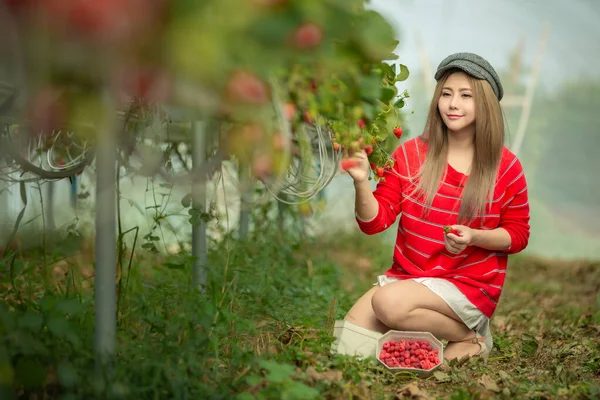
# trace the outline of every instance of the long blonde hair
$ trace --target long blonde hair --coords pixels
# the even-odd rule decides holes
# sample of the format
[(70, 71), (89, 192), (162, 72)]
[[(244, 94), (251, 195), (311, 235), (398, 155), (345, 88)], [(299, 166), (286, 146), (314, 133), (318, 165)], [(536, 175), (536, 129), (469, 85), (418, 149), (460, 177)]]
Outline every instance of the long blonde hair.
[[(459, 223), (471, 223), (476, 216), (485, 214), (487, 202), (493, 199), (493, 195), (495, 183), (504, 145), (504, 122), (501, 106), (488, 81), (476, 79), (467, 74), (475, 103), (475, 147), (470, 174), (463, 191), (458, 218)], [(447, 163), (448, 141), (448, 133), (438, 109), (438, 102), (445, 82), (450, 75), (460, 70), (453, 69), (448, 71), (437, 83), (430, 106), (427, 120), (422, 138), (428, 145), (427, 155), (420, 171), (416, 190), (424, 195), (426, 204), (431, 207), (434, 198), (440, 186)]]

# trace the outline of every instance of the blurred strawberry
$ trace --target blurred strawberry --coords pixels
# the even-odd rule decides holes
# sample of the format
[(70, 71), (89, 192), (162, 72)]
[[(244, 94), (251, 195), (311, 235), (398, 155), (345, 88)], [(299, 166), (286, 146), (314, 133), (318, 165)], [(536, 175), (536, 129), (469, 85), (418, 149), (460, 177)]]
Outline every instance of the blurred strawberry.
[(323, 33), (321, 27), (314, 23), (310, 22), (302, 24), (293, 34), (292, 41), (293, 46), (299, 49), (305, 50), (308, 49), (312, 49), (318, 46), (321, 42), (323, 38)]
[(50, 22), (59, 27), (71, 28), (83, 36), (96, 40), (120, 43), (138, 33), (156, 21), (164, 5), (164, 0), (46, 0), (41, 2), (43, 12), (50, 18)]
[[(147, 66), (135, 66), (129, 65), (121, 68), (113, 75), (112, 80), (113, 89), (116, 93), (125, 95), (135, 98), (142, 98), (150, 102), (164, 102), (170, 98), (173, 88), (173, 83), (169, 74), (159, 67)], [(124, 102), (128, 99), (119, 99)]]
[(289, 122), (293, 121), (294, 118), (296, 114), (297, 110), (296, 106), (292, 103), (286, 103), (284, 106), (284, 111), (286, 118)]
[(273, 160), (269, 155), (265, 154), (261, 154), (254, 158), (252, 163), (252, 167), (255, 177), (261, 180), (268, 178), (272, 174), (273, 168)]
[(270, 95), (266, 84), (253, 73), (248, 71), (241, 70), (233, 73), (227, 84), (227, 97), (230, 101), (238, 103), (246, 103), (259, 105), (264, 103), (269, 100)]

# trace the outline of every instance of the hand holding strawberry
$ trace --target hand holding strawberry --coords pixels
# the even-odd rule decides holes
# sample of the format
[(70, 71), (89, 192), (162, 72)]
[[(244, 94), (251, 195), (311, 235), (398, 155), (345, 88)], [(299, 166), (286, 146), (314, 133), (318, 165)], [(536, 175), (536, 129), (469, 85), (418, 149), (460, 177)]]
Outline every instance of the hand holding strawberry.
[(446, 248), (450, 253), (454, 254), (458, 254), (465, 250), (468, 246), (472, 244), (474, 240), (474, 234), (473, 229), (463, 225), (453, 225), (444, 227), (444, 240)]
[(353, 179), (355, 183), (360, 183), (368, 180), (369, 172), (369, 163), (368, 158), (364, 150), (354, 153), (352, 157), (343, 159), (340, 165), (341, 169), (346, 171)]

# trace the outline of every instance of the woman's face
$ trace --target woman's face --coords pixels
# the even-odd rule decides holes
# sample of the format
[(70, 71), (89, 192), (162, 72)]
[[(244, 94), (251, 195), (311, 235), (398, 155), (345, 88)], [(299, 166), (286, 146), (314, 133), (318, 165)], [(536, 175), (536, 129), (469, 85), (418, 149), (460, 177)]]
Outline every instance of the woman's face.
[(438, 110), (443, 120), (449, 131), (458, 133), (466, 130), (474, 128), (475, 116), (475, 105), (472, 91), (467, 74), (463, 72), (456, 72), (449, 76), (444, 84), (438, 103)]

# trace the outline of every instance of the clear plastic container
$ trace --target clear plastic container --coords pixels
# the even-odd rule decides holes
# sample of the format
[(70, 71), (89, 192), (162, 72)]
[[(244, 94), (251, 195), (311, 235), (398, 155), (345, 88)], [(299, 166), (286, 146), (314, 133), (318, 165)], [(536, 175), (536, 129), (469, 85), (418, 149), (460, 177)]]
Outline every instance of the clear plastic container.
[[(443, 357), (443, 345), (434, 335), (429, 332), (418, 332), (390, 330), (379, 338), (377, 342), (376, 358), (383, 365), (390, 370), (397, 371), (407, 371), (416, 374), (417, 376), (425, 378), (431, 375), (440, 367), (444, 360)], [(404, 340), (421, 340), (429, 342), (433, 350), (437, 350), (438, 352), (439, 363), (431, 368), (427, 370), (415, 368), (399, 367), (389, 367), (379, 358), (384, 343), (388, 342), (391, 340), (395, 341)]]

